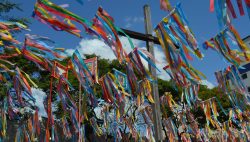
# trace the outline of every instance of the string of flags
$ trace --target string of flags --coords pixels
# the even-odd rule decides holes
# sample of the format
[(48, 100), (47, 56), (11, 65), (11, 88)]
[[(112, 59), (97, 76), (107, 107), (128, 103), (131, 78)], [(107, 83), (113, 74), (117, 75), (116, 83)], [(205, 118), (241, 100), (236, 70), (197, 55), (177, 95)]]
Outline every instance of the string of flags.
[[(250, 61), (249, 60), (249, 49), (246, 45), (242, 40), (236, 30), (232, 25), (228, 25), (228, 26), (214, 37), (209, 40), (204, 42), (203, 45), (204, 48), (207, 49), (211, 48), (210, 49), (214, 50), (220, 54), (230, 63), (234, 65), (238, 68), (242, 63)], [(232, 47), (237, 47), (241, 50), (240, 51), (234, 48)]]
[[(168, 93), (161, 98), (161, 106), (166, 109), (164, 104), (167, 104), (172, 112), (177, 115), (169, 116), (163, 112), (164, 120), (168, 122), (166, 135), (170, 141), (175, 141), (179, 140), (186, 141), (191, 141), (191, 138), (196, 138), (196, 141), (222, 140), (235, 139), (237, 138), (231, 133), (238, 134), (243, 139), (249, 139), (247, 130), (244, 135), (238, 130), (232, 127), (236, 126), (239, 127), (243, 124), (246, 129), (247, 122), (242, 123), (242, 115), (244, 111), (247, 113), (246, 108), (248, 101), (248, 95), (246, 88), (239, 75), (238, 68), (241, 68), (242, 63), (248, 62), (248, 53), (249, 48), (244, 44), (236, 30), (231, 23), (229, 14), (226, 12), (232, 12), (232, 5), (230, 1), (223, 0), (221, 1), (210, 0), (210, 10), (213, 11), (215, 5), (217, 17), (219, 22), (219, 26), (222, 31), (214, 37), (204, 43), (203, 46), (206, 49), (210, 48), (216, 51), (226, 59), (226, 60), (233, 65), (226, 69), (215, 73), (219, 86), (222, 91), (229, 99), (233, 107), (227, 114), (216, 97), (203, 101), (198, 97), (199, 87), (199, 78), (192, 75), (188, 69), (192, 68), (189, 64), (188, 60), (193, 60), (187, 51), (193, 51), (191, 50), (186, 50), (186, 45), (182, 43), (188, 35), (182, 36), (185, 38), (180, 38), (180, 31), (183, 31), (188, 28), (187, 19), (181, 14), (183, 13), (180, 9), (178, 14), (179, 3), (176, 7), (172, 7), (168, 0), (160, 0), (161, 5), (161, 9), (168, 11), (168, 15), (158, 24), (155, 30), (156, 34), (159, 39), (167, 60), (169, 64), (164, 69), (170, 77), (178, 86), (182, 87), (182, 98), (181, 102), (184, 106), (176, 104)], [(188, 109), (194, 107), (200, 107), (203, 109), (207, 124), (204, 129), (199, 129), (197, 125), (197, 129), (193, 129), (196, 133), (192, 135), (191, 125), (187, 125), (187, 116), (183, 116), (184, 112), (190, 112)], [(216, 102), (224, 114), (229, 117), (229, 121), (221, 123), (218, 118), (219, 117)], [(242, 5), (242, 1), (237, 1), (241, 16), (244, 13)], [(177, 33), (173, 32), (175, 30), (170, 24), (174, 21), (178, 21), (173, 27), (179, 26), (179, 28)], [(173, 123), (173, 116), (177, 116), (177, 122)], [(183, 129), (179, 130), (177, 124), (181, 124)], [(214, 136), (212, 132), (217, 132), (222, 134)], [(185, 28), (181, 28), (180, 23), (186, 24)], [(211, 126), (217, 130), (211, 130)], [(241, 50), (236, 50), (235, 47), (237, 47)], [(237, 18), (234, 14), (233, 18)], [(186, 65), (185, 69), (182, 65)], [(231, 88), (231, 86), (235, 86), (235, 88)], [(193, 122), (197, 124), (195, 119)], [(231, 10), (227, 10), (228, 7)], [(193, 43), (189, 41), (188, 43)]]
[[(231, 20), (232, 18), (235, 19), (237, 18), (236, 12), (232, 1), (230, 0), (210, 0), (210, 11), (213, 12), (215, 11), (216, 13), (217, 18), (219, 26), (221, 29), (225, 27), (227, 25), (231, 23)], [(238, 8), (240, 15), (241, 16), (245, 15), (244, 4), (246, 7), (247, 11), (249, 18), (250, 16), (250, 1), (248, 0), (244, 0), (244, 2), (241, 1), (243, 0), (235, 0), (237, 3)]]
[[(151, 86), (157, 82), (143, 64), (143, 59), (152, 67), (160, 71), (156, 66), (157, 62), (151, 54), (145, 50), (135, 46), (128, 35), (114, 24), (114, 20), (103, 8), (99, 7), (93, 20), (89, 21), (48, 0), (37, 0), (32, 16), (39, 21), (50, 26), (57, 31), (65, 31), (82, 38), (84, 32), (92, 36), (102, 39), (112, 50), (120, 64), (125, 66), (125, 73), (115, 69), (98, 78), (98, 61), (97, 57), (86, 59), (81, 55), (80, 51), (76, 49), (65, 65), (61, 64), (61, 60), (66, 60), (64, 48), (56, 47), (55, 42), (46, 37), (27, 34), (23, 43), (16, 40), (12, 34), (13, 31), (29, 30), (27, 26), (17, 22), (0, 21), (0, 45), (5, 49), (11, 49), (14, 54), (5, 54), (4, 50), (0, 55), (0, 79), (7, 87), (6, 97), (0, 104), (0, 136), (1, 140), (7, 140), (8, 119), (22, 121), (16, 130), (15, 141), (38, 141), (40, 134), (44, 132), (43, 141), (60, 141), (59, 133), (62, 132), (66, 138), (75, 141), (85, 141), (87, 132), (85, 124), (89, 123), (98, 137), (109, 133), (116, 142), (126, 139), (128, 133), (136, 141), (141, 141), (144, 136), (150, 141), (154, 141), (152, 106), (155, 102)], [(199, 49), (197, 40), (188, 23), (180, 4), (172, 7), (168, 0), (160, 0), (161, 8), (169, 13), (155, 28), (155, 32), (159, 40), (168, 63), (164, 69), (174, 82), (176, 86), (181, 87), (182, 97), (180, 102), (175, 102), (171, 94), (167, 93), (161, 97), (161, 104), (163, 116), (163, 130), (169, 141), (190, 141), (194, 138), (198, 141), (213, 140), (236, 140), (236, 134), (245, 140), (249, 140), (250, 124), (245, 120), (249, 115), (247, 109), (249, 95), (244, 84), (239, 75), (238, 69), (243, 62), (249, 61), (249, 49), (243, 42), (236, 30), (227, 19), (229, 14), (236, 18), (232, 3), (228, 0), (218, 1), (210, 0), (210, 11), (216, 9), (217, 18), (223, 19), (218, 23), (225, 28), (219, 34), (202, 44), (205, 49), (211, 48), (221, 54), (232, 66), (215, 73), (220, 89), (230, 100), (232, 107), (226, 112), (216, 97), (202, 101), (199, 97), (200, 83), (206, 77), (191, 65), (194, 55), (202, 60), (203, 56)], [(43, 103), (47, 114), (46, 124), (42, 124), (39, 118), (38, 108), (35, 104), (36, 100), (32, 92), (32, 87), (39, 88), (29, 75), (15, 64), (6, 59), (22, 56), (27, 60), (32, 62), (42, 71), (47, 71), (50, 75), (50, 86), (48, 95)], [(198, 107), (202, 108), (207, 123), (204, 128), (200, 128), (196, 119), (190, 110)], [(118, 36), (118, 32), (126, 35), (132, 49), (131, 53), (126, 53)], [(57, 101), (61, 103), (63, 117), (56, 118), (53, 111), (54, 96), (58, 97)], [(70, 71), (80, 84), (77, 90), (68, 79)], [(96, 97), (95, 85), (100, 85), (104, 102)], [(220, 110), (229, 119), (225, 122), (219, 122)], [(237, 1), (241, 16), (245, 14), (242, 1)], [(212, 128), (221, 133), (214, 138)], [(237, 45), (240, 51), (232, 49), (230, 45)], [(174, 115), (168, 115), (165, 110), (169, 108)], [(83, 25), (83, 30), (75, 25), (78, 24)], [(145, 133), (141, 132), (140, 127), (144, 128)], [(249, 7), (249, 2), (245, 0), (245, 4)], [(77, 103), (75, 94), (79, 94)], [(230, 83), (236, 87), (231, 89)], [(93, 114), (88, 113), (93, 109)], [(235, 129), (236, 125), (241, 129)], [(98, 115), (97, 109), (101, 110)], [(77, 1), (82, 4), (82, 0)]]

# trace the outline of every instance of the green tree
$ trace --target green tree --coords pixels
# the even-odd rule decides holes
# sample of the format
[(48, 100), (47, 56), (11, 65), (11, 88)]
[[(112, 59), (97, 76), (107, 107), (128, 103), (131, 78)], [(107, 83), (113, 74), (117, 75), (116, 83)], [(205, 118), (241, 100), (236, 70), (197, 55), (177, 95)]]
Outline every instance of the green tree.
[(30, 23), (29, 19), (24, 17), (20, 17), (10, 16), (9, 13), (10, 12), (13, 10), (17, 10), (22, 12), (24, 10), (22, 9), (20, 4), (13, 2), (15, 1), (7, 0), (0, 0), (0, 16), (2, 20), (10, 21), (15, 22), (19, 22), (26, 25), (30, 24)]

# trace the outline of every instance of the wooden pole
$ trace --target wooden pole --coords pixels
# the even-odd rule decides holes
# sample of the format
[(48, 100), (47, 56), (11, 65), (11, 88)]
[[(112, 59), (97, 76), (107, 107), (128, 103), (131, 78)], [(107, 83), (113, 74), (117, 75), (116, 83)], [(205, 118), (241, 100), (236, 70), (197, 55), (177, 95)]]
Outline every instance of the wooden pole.
[(81, 99), (82, 101), (81, 97), (82, 93), (81, 95), (82, 90), (81, 92), (81, 86), (82, 88), (80, 81), (79, 83), (79, 99), (78, 97), (79, 101), (78, 99), (79, 103), (78, 106), (79, 104), (78, 108), (79, 110), (78, 115), (78, 119), (79, 123), (78, 121), (79, 125), (78, 139), (78, 142), (82, 142), (81, 135), (82, 135), (81, 132)]
[[(161, 121), (160, 104), (159, 98), (158, 85), (157, 78), (156, 69), (152, 67), (149, 64), (149, 71), (151, 72), (153, 79), (157, 82), (152, 84), (152, 94), (154, 98), (155, 103), (152, 106), (153, 112), (153, 116), (154, 132), (155, 140), (158, 142), (158, 141), (162, 141), (162, 125)], [(149, 37), (152, 37), (152, 32), (153, 32), (151, 20), (151, 16), (150, 7), (147, 5), (145, 5), (144, 8), (144, 17), (146, 33)], [(153, 45), (154, 45), (153, 41), (146, 41), (147, 50), (151, 53), (154, 58), (154, 49)]]

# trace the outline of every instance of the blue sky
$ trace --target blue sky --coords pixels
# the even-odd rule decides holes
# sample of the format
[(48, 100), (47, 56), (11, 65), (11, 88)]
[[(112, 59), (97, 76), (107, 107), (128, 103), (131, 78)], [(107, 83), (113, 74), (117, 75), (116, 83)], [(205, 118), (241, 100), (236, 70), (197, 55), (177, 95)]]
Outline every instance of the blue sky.
[[(70, 5), (67, 9), (87, 19), (91, 20), (95, 14), (98, 7), (101, 6), (115, 19), (115, 24), (119, 27), (125, 28), (136, 31), (141, 32), (145, 32), (144, 28), (143, 17), (143, 5), (148, 4), (151, 8), (152, 22), (154, 26), (165, 16), (168, 14), (166, 12), (161, 10), (160, 7), (159, 0), (84, 0), (84, 5), (81, 5), (74, 0), (53, 0), (51, 1), (57, 4), (68, 4)], [(194, 33), (197, 38), (198, 42), (201, 44), (207, 39), (215, 35), (219, 30), (215, 13), (211, 13), (209, 10), (209, 0), (170, 0), (173, 6), (178, 2), (182, 2), (182, 7), (185, 14), (188, 19), (190, 26)], [(15, 2), (20, 3), (24, 10), (23, 12), (15, 11), (11, 12), (17, 16), (30, 17), (32, 23), (30, 27), (31, 31), (30, 34), (36, 34), (49, 37), (65, 48), (69, 48), (73, 49), (78, 47), (88, 41), (82, 40), (72, 35), (65, 32), (57, 32), (45, 25), (31, 18), (31, 16), (35, 2), (35, 0), (15, 0)], [(200, 61), (195, 59), (192, 63), (197, 69), (201, 71), (207, 76), (207, 80), (214, 84), (217, 84), (214, 74), (215, 71), (222, 69), (227, 65), (218, 54), (213, 51), (204, 51), (202, 48), (201, 50), (205, 56), (203, 60)], [(240, 16), (232, 22), (240, 34), (242, 38), (243, 38), (250, 34), (249, 28), (246, 28), (249, 26), (250, 22), (247, 15), (240, 17)], [(18, 38), (21, 42), (24, 38), (24, 36), (19, 36)], [(138, 45), (145, 46), (141, 41)], [(238, 9), (236, 6), (235, 9), (238, 13)]]

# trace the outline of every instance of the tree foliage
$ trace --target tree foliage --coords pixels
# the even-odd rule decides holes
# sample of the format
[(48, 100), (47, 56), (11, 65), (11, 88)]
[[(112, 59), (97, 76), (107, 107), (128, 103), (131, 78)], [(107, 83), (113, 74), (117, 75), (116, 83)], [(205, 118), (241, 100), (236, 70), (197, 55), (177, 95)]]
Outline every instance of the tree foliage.
[[(10, 61), (14, 63), (23, 70), (31, 76), (33, 72), (38, 72), (40, 73), (42, 77), (38, 79), (34, 78), (32, 78), (37, 85), (45, 92), (47, 92), (47, 96), (49, 91), (50, 77), (50, 73), (47, 71), (40, 71), (38, 67), (32, 62), (29, 61), (22, 56), (18, 56), (20, 57), (15, 57), (10, 59)], [(227, 97), (222, 95), (223, 94), (217, 87), (212, 89), (207, 88), (207, 86), (205, 86), (201, 85), (199, 94), (199, 98), (203, 100), (206, 100), (210, 98), (215, 97), (219, 100), (224, 109), (231, 107), (229, 100)], [(182, 93), (180, 88), (176, 87), (172, 81), (170, 79), (169, 81), (163, 80), (158, 78), (158, 87), (160, 96), (162, 96), (165, 92), (169, 92), (173, 95), (173, 99), (177, 102), (181, 100), (181, 95)], [(99, 77), (104, 76), (107, 72), (111, 72), (113, 68), (115, 68), (125, 73), (125, 67), (120, 65), (118, 61), (119, 60), (113, 60), (103, 59), (99, 57), (98, 58), (98, 73)], [(72, 70), (71, 72), (70, 70), (68, 79), (72, 84), (76, 91), (71, 92), (74, 97), (74, 101), (75, 99), (77, 103), (78, 101), (78, 95), (75, 95), (79, 93), (78, 90), (77, 92), (79, 86), (77, 78), (73, 75)], [(193, 110), (193, 112), (197, 119), (202, 125), (205, 124), (205, 116), (200, 108)], [(102, 98), (102, 90), (100, 86), (101, 85), (95, 85), (94, 88), (96, 95), (97, 98)], [(61, 104), (59, 102), (58, 107), (58, 111), (55, 113), (59, 116), (58, 117), (62, 116), (61, 112), (62, 112)], [(219, 107), (218, 108), (218, 109), (221, 115), (220, 115), (219, 119), (223, 120), (227, 117), (223, 115)], [(59, 63), (66, 65), (70, 59), (71, 58), (67, 58)], [(1, 95), (5, 95), (6, 91), (1, 85)], [(91, 58), (97, 56), (95, 55), (85, 55), (86, 58)], [(161, 110), (163, 111), (167, 111), (168, 115), (171, 115), (171, 113), (168, 109), (166, 110)], [(56, 84), (56, 82), (54, 79), (54, 84)], [(90, 106), (89, 109), (91, 110)], [(88, 112), (91, 113), (91, 111)]]
[[(39, 72), (42, 78), (31, 78), (48, 96), (50, 85), (50, 79), (51, 77), (49, 71), (41, 71), (33, 62), (29, 61), (21, 55), (20, 56), (12, 58), (8, 61), (15, 63), (20, 69), (24, 71), (30, 75), (34, 72)], [(0, 17), (4, 20), (16, 22), (20, 22), (24, 24), (29, 24), (29, 20), (26, 18), (20, 17), (22, 18), (6, 15), (12, 10), (17, 10), (22, 11), (19, 4), (15, 3), (14, 1), (6, 0), (0, 0)], [(210, 98), (215, 97), (219, 100), (224, 109), (231, 107), (228, 97), (222, 95), (223, 93), (217, 88), (210, 89), (202, 85), (200, 88), (199, 96), (202, 100), (206, 100)], [(98, 57), (98, 73), (99, 77), (100, 77), (111, 71), (114, 68), (122, 72), (126, 73), (125, 67), (119, 64), (118, 60), (111, 60), (105, 59)], [(171, 92), (175, 101), (178, 102), (181, 100), (181, 95), (182, 93), (180, 88), (174, 85), (174, 82), (170, 80), (169, 81), (163, 80), (158, 78), (158, 86), (160, 97), (166, 92)], [(76, 90), (71, 92), (73, 95), (77, 103), (78, 95), (74, 95), (79, 93), (78, 90), (79, 84), (77, 78), (73, 74), (71, 70), (69, 73), (68, 80), (73, 86)], [(201, 108), (197, 108), (199, 109), (192, 110), (197, 119), (200, 124), (205, 124), (205, 117)], [(10, 84), (6, 84), (0, 83), (0, 99), (3, 99), (6, 94), (7, 88), (14, 87)], [(100, 85), (95, 85), (94, 88), (97, 98), (102, 98), (102, 90)], [(58, 117), (62, 116), (62, 107), (60, 103), (58, 103), (58, 110), (56, 113)], [(71, 58), (67, 58), (60, 62), (60, 63), (66, 66)], [(170, 108), (165, 108), (161, 111), (167, 111), (168, 116), (173, 115), (169, 109)], [(223, 120), (226, 116), (222, 115), (220, 108), (218, 109), (221, 115), (220, 115), (219, 119)], [(97, 56), (92, 54), (93, 55), (85, 55), (86, 58), (91, 58)], [(6, 49), (6, 53), (10, 53), (13, 52)], [(13, 67), (7, 65), (8, 67), (13, 69)], [(56, 83), (54, 79), (54, 87)], [(56, 89), (55, 87), (52, 89)], [(54, 99), (56, 95), (55, 93)], [(91, 108), (88, 109), (91, 110)], [(88, 112), (91, 113), (91, 111)]]
[(3, 13), (7, 13), (11, 11), (12, 10), (16, 9), (20, 11), (22, 11), (21, 7), (20, 9), (20, 4), (18, 4), (14, 2), (7, 0), (1, 0), (0, 3), (0, 10), (1, 16)]
[(13, 10), (17, 10), (21, 12), (24, 10), (21, 8), (21, 4), (19, 4), (13, 1), (9, 0), (0, 0), (0, 16), (1, 20), (9, 21), (14, 22), (18, 22), (23, 24), (26, 25), (32, 24), (31, 23), (29, 19), (30, 18), (22, 17), (10, 16), (9, 13), (10, 12)]

